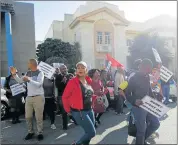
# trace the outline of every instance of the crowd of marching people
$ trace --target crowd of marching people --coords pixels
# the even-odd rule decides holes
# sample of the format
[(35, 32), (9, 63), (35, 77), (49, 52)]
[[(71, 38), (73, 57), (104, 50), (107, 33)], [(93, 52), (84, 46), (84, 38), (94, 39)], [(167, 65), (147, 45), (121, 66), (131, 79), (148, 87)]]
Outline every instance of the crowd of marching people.
[[(154, 133), (159, 128), (160, 124), (159, 119), (138, 106), (143, 104), (142, 100), (144, 96), (148, 95), (162, 102), (167, 105), (169, 103), (169, 87), (167, 81), (166, 83), (161, 80), (150, 83), (150, 74), (152, 74), (153, 68), (152, 62), (148, 59), (136, 60), (134, 64), (134, 70), (127, 75), (123, 67), (118, 67), (112, 75), (111, 72), (105, 69), (101, 70), (97, 69), (93, 69), (87, 70), (87, 64), (82, 61), (77, 63), (75, 72), (69, 73), (66, 65), (61, 65), (60, 68), (56, 68), (56, 72), (51, 79), (47, 78), (42, 71), (38, 70), (38, 62), (34, 59), (30, 59), (28, 63), (28, 69), (30, 70), (20, 77), (18, 74), (18, 70), (14, 67), (9, 68), (11, 73), (6, 79), (4, 88), (5, 88), (7, 97), (9, 98), (12, 105), (11, 111), (12, 113), (12, 123), (15, 124), (21, 122), (19, 118), (20, 114), (19, 102), (21, 101), (22, 96), (27, 96), (25, 99), (25, 116), (28, 129), (28, 133), (25, 138), (25, 141), (34, 138), (33, 119), (35, 115), (38, 134), (38, 140), (43, 140), (43, 122), (46, 118), (46, 114), (49, 116), (52, 129), (56, 129), (55, 122), (56, 113), (62, 116), (63, 131), (68, 129), (68, 122), (70, 118), (75, 125), (82, 127), (84, 131), (83, 136), (72, 144), (89, 144), (91, 140), (96, 134), (98, 125), (100, 125), (104, 113), (113, 108), (118, 116), (124, 114), (124, 103), (130, 111), (130, 115), (128, 118), (129, 123), (130, 116), (134, 116), (135, 121), (134, 124), (136, 128), (135, 136), (136, 138), (136, 144), (146, 144), (146, 139)], [(9, 87), (15, 84), (23, 84), (26, 92), (13, 96)], [(159, 91), (156, 96), (153, 90), (159, 83)], [(159, 64), (155, 69), (159, 71), (160, 67)], [(110, 96), (114, 97), (114, 103), (113, 103)], [(118, 138), (118, 144), (119, 142), (119, 136)]]

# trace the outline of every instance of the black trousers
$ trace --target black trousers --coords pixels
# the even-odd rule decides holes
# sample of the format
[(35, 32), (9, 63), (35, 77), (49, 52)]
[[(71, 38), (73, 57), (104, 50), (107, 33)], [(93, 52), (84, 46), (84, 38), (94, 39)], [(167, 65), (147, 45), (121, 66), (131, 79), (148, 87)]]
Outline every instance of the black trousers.
[(19, 120), (20, 115), (20, 111), (22, 104), (22, 98), (21, 100), (22, 96), (11, 96), (13, 97), (9, 98), (9, 106), (11, 107), (10, 112), (11, 112), (12, 120)]
[(45, 98), (45, 103), (43, 116), (45, 119), (46, 113), (50, 118), (51, 124), (54, 124), (55, 120), (55, 108), (56, 110), (55, 106), (56, 108), (55, 99), (53, 98)]
[(104, 113), (95, 113), (95, 119), (96, 121), (100, 121), (100, 119), (103, 114)]
[(112, 107), (111, 106), (111, 100), (109, 92), (106, 94), (106, 96), (109, 104), (108, 108)]
[(116, 95), (115, 98), (116, 103), (115, 110), (117, 113), (123, 113), (124, 99), (121, 95)]

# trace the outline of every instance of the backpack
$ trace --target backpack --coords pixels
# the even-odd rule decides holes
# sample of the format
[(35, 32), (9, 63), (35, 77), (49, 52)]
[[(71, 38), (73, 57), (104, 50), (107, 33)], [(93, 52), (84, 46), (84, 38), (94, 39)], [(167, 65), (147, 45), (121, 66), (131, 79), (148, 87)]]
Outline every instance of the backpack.
[(92, 107), (94, 112), (97, 113), (101, 113), (105, 112), (106, 108), (104, 104), (103, 98), (100, 96), (93, 96), (92, 101)]

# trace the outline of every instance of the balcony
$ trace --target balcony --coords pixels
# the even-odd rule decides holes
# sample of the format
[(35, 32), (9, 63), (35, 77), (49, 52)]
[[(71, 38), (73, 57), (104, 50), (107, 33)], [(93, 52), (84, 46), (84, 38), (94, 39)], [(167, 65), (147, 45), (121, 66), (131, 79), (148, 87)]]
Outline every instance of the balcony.
[(99, 52), (108, 52), (106, 53), (112, 52), (112, 46), (110, 45), (98, 45), (96, 51)]

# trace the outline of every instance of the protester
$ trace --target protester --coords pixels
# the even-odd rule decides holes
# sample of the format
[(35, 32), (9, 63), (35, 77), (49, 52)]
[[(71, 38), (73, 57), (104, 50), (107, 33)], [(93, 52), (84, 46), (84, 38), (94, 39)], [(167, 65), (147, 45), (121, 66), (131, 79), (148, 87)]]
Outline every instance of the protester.
[(46, 113), (50, 118), (51, 124), (51, 128), (54, 129), (56, 129), (56, 126), (54, 125), (55, 119), (55, 112), (56, 106), (55, 101), (55, 97), (57, 97), (57, 92), (54, 82), (54, 78), (49, 79), (45, 77), (44, 80), (43, 86), (44, 90), (45, 102), (44, 111), (43, 118), (45, 121)]
[(43, 140), (43, 134), (42, 136), (43, 130), (43, 117), (44, 105), (45, 103), (43, 85), (44, 75), (41, 71), (37, 69), (38, 64), (37, 60), (33, 59), (30, 59), (28, 63), (28, 67), (29, 71), (26, 74), (26, 75), (21, 78), (18, 77), (16, 68), (15, 67), (11, 67), (10, 69), (13, 76), (18, 83), (22, 83), (27, 82), (27, 91), (28, 95), (26, 99), (25, 108), (25, 115), (28, 128), (28, 133), (24, 140), (27, 140), (32, 139), (34, 135), (33, 124), (33, 112), (35, 112), (35, 116), (37, 124), (38, 136), (38, 140)]
[(91, 87), (91, 84), (92, 80), (88, 77), (87, 76), (87, 65), (85, 62), (81, 61), (82, 62), (78, 62), (76, 66), (77, 68), (76, 73), (76, 77), (75, 77), (69, 81), (64, 91), (62, 98), (63, 103), (65, 111), (69, 114), (72, 114), (77, 123), (77, 124), (81, 126), (85, 132), (85, 134), (77, 141), (73, 144), (89, 144), (91, 139), (96, 135), (96, 131), (94, 125), (95, 122), (94, 113), (92, 109), (92, 101), (93, 91)]
[[(55, 84), (58, 91), (58, 102), (59, 108), (62, 114), (63, 126), (63, 130), (67, 130), (68, 128), (68, 115), (66, 111), (64, 110), (62, 102), (62, 95), (67, 84), (70, 79), (73, 78), (73, 75), (69, 73), (68, 72), (67, 67), (65, 65), (61, 65), (60, 67), (60, 71), (61, 73), (57, 75), (56, 74)], [(76, 124), (75, 120), (70, 116), (69, 116), (74, 122)]]
[(124, 99), (122, 95), (120, 95), (118, 91), (119, 91), (119, 88), (120, 84), (124, 82), (125, 81), (124, 78), (125, 78), (124, 75), (124, 70), (122, 68), (118, 68), (115, 73), (114, 84), (114, 91), (116, 103), (115, 110), (116, 114), (120, 115), (123, 114)]
[(165, 98), (164, 103), (166, 105), (172, 102), (169, 101), (170, 95), (170, 80), (169, 80), (166, 82), (162, 80), (159, 81), (161, 81), (161, 85), (163, 96), (165, 97), (164, 100)]
[(19, 121), (20, 113), (20, 107), (22, 104), (22, 98), (24, 95), (24, 93), (16, 94), (18, 95), (13, 96), (10, 88), (13, 84), (14, 85), (19, 83), (14, 79), (12, 74), (11, 74), (7, 77), (6, 77), (4, 85), (4, 89), (6, 90), (6, 97), (8, 98), (9, 102), (9, 106), (11, 107), (10, 111), (11, 111), (12, 120), (12, 124), (21, 123), (20, 119)]
[[(107, 71), (105, 70), (101, 70), (100, 75), (101, 80), (105, 90), (107, 99), (109, 104), (108, 109), (107, 107), (107, 111), (111, 106), (111, 102), (109, 90), (108, 91), (107, 87), (110, 87), (110, 81), (108, 80), (107, 79)], [(113, 82), (111, 82), (111, 83), (112, 83)]]
[(136, 72), (135, 75), (131, 77), (129, 81), (128, 86), (126, 93), (127, 100), (133, 105), (132, 110), (133, 116), (134, 114), (136, 129), (137, 127), (136, 140), (136, 144), (146, 144), (146, 139), (149, 137), (159, 128), (160, 124), (158, 118), (157, 118), (143, 109), (139, 107), (139, 106), (144, 103), (141, 101), (144, 96), (148, 95), (151, 97), (153, 97), (154, 96), (151, 89), (150, 84), (150, 79), (149, 74), (151, 73), (153, 64), (152, 63), (149, 59), (143, 59), (141, 64), (140, 65), (139, 72)]
[[(105, 98), (105, 100), (108, 108), (108, 101), (105, 94), (104, 89), (104, 87), (100, 79), (100, 74), (99, 70), (95, 69), (91, 69), (88, 74), (91, 79), (92, 77), (92, 81), (91, 85), (93, 90), (94, 90), (94, 94), (97, 96), (99, 96), (103, 98), (103, 101)], [(96, 123), (101, 124), (101, 123), (100, 119), (104, 112), (102, 113), (95, 113), (95, 115)], [(95, 124), (95, 127), (97, 127), (97, 124)]]
[(142, 61), (141, 59), (137, 59), (136, 61), (135, 59), (133, 66), (133, 70), (129, 76), (128, 79), (129, 82), (129, 80), (139, 69), (140, 65)]

